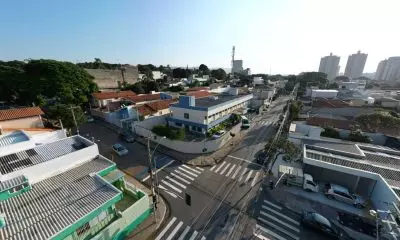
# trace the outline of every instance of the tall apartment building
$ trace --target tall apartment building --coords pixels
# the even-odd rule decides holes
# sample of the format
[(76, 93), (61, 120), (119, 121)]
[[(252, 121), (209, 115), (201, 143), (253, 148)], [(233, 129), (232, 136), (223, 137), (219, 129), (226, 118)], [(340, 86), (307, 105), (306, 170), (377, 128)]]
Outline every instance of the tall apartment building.
[(331, 53), (330, 54), (330, 55), (321, 58), (319, 68), (319, 72), (321, 72), (327, 74), (327, 77), (329, 81), (333, 81), (338, 74), (339, 70), (339, 65), (340, 57), (336, 56)]
[(387, 81), (396, 81), (400, 80), (400, 57), (390, 57), (387, 61), (382, 76), (382, 80)]
[(384, 80), (382, 79), (387, 63), (387, 59), (380, 61), (377, 68), (375, 75), (375, 80)]
[(243, 60), (233, 60), (232, 71), (234, 73), (241, 73), (243, 70)]
[(352, 79), (356, 78), (361, 77), (364, 69), (368, 54), (362, 53), (359, 51), (355, 54), (353, 54), (349, 56), (347, 62), (344, 75)]

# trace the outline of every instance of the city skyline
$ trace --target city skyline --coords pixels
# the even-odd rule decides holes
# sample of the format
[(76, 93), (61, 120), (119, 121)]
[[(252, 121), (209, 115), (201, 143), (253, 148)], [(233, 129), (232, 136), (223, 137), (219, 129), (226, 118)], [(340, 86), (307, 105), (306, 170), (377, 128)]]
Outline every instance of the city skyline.
[[(253, 73), (294, 74), (306, 71), (317, 71), (320, 58), (332, 52), (341, 57), (340, 66), (345, 67), (348, 54), (360, 50), (369, 54), (364, 72), (375, 72), (378, 62), (390, 56), (400, 56), (397, 46), (398, 33), (393, 30), (400, 17), (394, 12), (399, 8), (400, 2), (390, 0), (378, 3), (361, 1), (337, 1), (330, 3), (324, 3), (317, 1), (283, 1), (269, 2), (258, 0), (245, 2), (239, 1), (203, 1), (195, 2), (171, 1), (167, 4), (161, 4), (156, 1), (146, 1), (140, 2), (122, 1), (117, 4), (105, 1), (84, 1), (53, 2), (44, 0), (38, 3), (14, 2), (6, 2), (0, 13), (1, 25), (4, 37), (0, 39), (1, 53), (1, 60), (17, 60), (45, 58), (75, 62), (90, 61), (97, 57), (106, 62), (119, 63), (182, 66), (199, 66), (202, 62), (211, 68), (229, 68), (231, 63), (231, 46), (236, 45), (236, 58), (243, 60)], [(384, 39), (375, 39), (379, 35), (385, 35)], [(334, 17), (325, 15), (328, 10)], [(374, 14), (374, 18), (365, 17)]]

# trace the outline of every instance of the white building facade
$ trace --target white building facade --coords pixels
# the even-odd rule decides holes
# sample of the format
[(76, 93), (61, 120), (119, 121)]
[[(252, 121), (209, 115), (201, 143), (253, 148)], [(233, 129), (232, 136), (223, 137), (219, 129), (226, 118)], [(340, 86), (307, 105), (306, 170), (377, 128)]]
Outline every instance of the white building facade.
[(232, 72), (235, 73), (241, 73), (243, 70), (243, 60), (234, 60), (233, 63), (232, 68)]
[(379, 81), (380, 80), (384, 80), (382, 79), (383, 75), (383, 74), (387, 64), (387, 60), (386, 59), (381, 61), (380, 61), (377, 68), (375, 75), (375, 78), (374, 79)]
[(396, 81), (400, 80), (400, 57), (390, 57), (387, 61), (381, 78), (385, 81)]
[(362, 53), (359, 51), (355, 54), (353, 54), (349, 56), (347, 62), (344, 75), (352, 79), (356, 78), (361, 77), (364, 69), (368, 54)]
[(330, 55), (321, 58), (319, 68), (319, 72), (321, 72), (327, 74), (327, 79), (330, 81), (334, 80), (337, 75), (338, 75), (339, 71), (339, 65), (340, 57), (338, 56), (336, 56), (331, 53), (330, 54)]

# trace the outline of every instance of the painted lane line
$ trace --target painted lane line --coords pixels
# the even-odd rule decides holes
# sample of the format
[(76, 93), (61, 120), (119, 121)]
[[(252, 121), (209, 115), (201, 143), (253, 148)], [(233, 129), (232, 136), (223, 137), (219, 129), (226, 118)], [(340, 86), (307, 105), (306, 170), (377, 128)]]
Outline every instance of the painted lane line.
[(255, 177), (254, 176), (253, 180), (251, 184), (251, 187), (254, 187), (258, 178), (260, 172), (258, 171), (257, 170)]
[(186, 186), (180, 183), (174, 179), (168, 176), (166, 176), (166, 179), (174, 183), (184, 189), (186, 189)]
[[(175, 161), (173, 160), (170, 161), (170, 162), (160, 168), (155, 171), (155, 173), (157, 173), (163, 169), (170, 165)], [(143, 179), (142, 182), (143, 182), (150, 178), (150, 175), (149, 175)]]
[(300, 233), (300, 230), (296, 227), (295, 227), (292, 225), (288, 224), (285, 222), (271, 215), (269, 215), (265, 212), (264, 211), (260, 211), (260, 214), (278, 223), (279, 223), (284, 226), (296, 232)]
[(174, 173), (170, 173), (174, 178), (178, 179), (183, 182), (187, 184), (190, 184), (191, 182), (185, 179)]
[(231, 178), (234, 179), (239, 172), (241, 168), (241, 166), (239, 166), (236, 170), (234, 174), (233, 174)]
[(275, 214), (281, 217), (282, 218), (286, 219), (286, 220), (291, 222), (296, 225), (300, 225), (300, 222), (297, 221), (275, 210), (264, 205), (262, 205), (262, 208)]
[(206, 240), (206, 238), (204, 236), (200, 239), (202, 240)]
[(248, 182), (249, 178), (250, 179), (253, 172), (253, 170), (250, 170), (244, 182), (244, 183)]
[[(274, 232), (270, 231), (270, 230), (265, 228), (260, 225), (256, 224), (256, 229), (259, 229), (264, 232), (268, 235), (270, 235), (280, 240), (287, 240), (287, 239)], [(255, 236), (260, 237), (255, 234)], [(262, 239), (264, 240), (265, 238), (260, 238)], [(268, 237), (267, 239), (269, 239)]]
[(198, 233), (199, 232), (195, 231), (194, 232), (189, 240), (194, 240), (196, 237)]
[(204, 171), (204, 169), (199, 167), (194, 167), (197, 169), (201, 171)]
[(227, 169), (228, 169), (231, 164), (232, 163), (228, 163), (225, 167), (221, 172), (220, 174), (223, 175)]
[(180, 165), (183, 167), (189, 170), (190, 171), (192, 171), (196, 173), (201, 174), (201, 171), (191, 168), (185, 165)]
[(195, 177), (199, 176), (198, 175), (188, 171), (188, 170), (185, 169), (181, 167), (178, 167), (180, 170), (186, 173)]
[(211, 167), (210, 170), (211, 171), (215, 170), (213, 169), (218, 165), (215, 165)]
[(219, 166), (215, 171), (215, 173), (218, 173), (221, 168), (227, 163), (225, 162), (224, 162), (220, 165)]
[(167, 190), (168, 189), (163, 186), (163, 185), (159, 185), (158, 184), (159, 188), (163, 189), (163, 190), (174, 198), (175, 198), (179, 197), (173, 193), (171, 193), (171, 192)]
[(187, 178), (188, 179), (192, 181), (194, 181), (194, 178), (191, 177), (183, 173), (178, 170), (175, 170), (175, 172), (182, 176)]
[(279, 210), (282, 210), (282, 206), (281, 208), (280, 206), (273, 203), (269, 201), (265, 200), (264, 199), (264, 203), (265, 203), (273, 207), (274, 207)]
[(239, 180), (237, 181), (241, 182), (243, 177), (247, 170), (247, 168), (244, 168), (244, 169), (241, 175), (240, 176)]
[(227, 177), (231, 174), (233, 170), (236, 166), (234, 163), (228, 172), (225, 176)]
[(290, 237), (296, 240), (299, 240), (299, 237), (282, 228), (282, 227), (277, 226), (277, 225), (270, 222), (262, 218), (258, 217), (258, 220), (281, 232)]
[(183, 224), (183, 223), (181, 220), (179, 223), (171, 233), (166, 240), (172, 240), (172, 239)]
[(162, 180), (160, 181), (169, 187), (180, 193), (183, 193), (181, 192), (183, 191), (178, 188), (174, 186), (168, 182), (164, 180)]
[(168, 230), (176, 220), (176, 217), (172, 217), (174, 218), (172, 219), (171, 220), (168, 224), (163, 230), (157, 237), (155, 240), (160, 240), (163, 236)]
[(188, 225), (180, 236), (178, 240), (183, 240), (187, 233), (189, 232), (190, 228)]

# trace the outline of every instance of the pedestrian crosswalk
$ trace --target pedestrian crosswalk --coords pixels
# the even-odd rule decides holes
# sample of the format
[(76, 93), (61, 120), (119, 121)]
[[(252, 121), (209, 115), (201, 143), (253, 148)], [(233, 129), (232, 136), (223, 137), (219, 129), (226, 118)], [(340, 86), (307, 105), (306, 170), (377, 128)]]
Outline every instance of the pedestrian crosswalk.
[(254, 170), (237, 164), (226, 162), (222, 162), (221, 164), (217, 165), (215, 165), (209, 169), (211, 171), (217, 174), (221, 175), (225, 177), (229, 177), (232, 179), (239, 179), (236, 181), (243, 183), (249, 183), (251, 187), (254, 187), (261, 179), (260, 177), (261, 175), (259, 170)]
[(194, 229), (193, 229), (189, 226), (184, 227), (183, 225), (184, 225), (183, 221), (179, 221), (176, 217), (173, 217), (164, 228), (157, 236), (154, 240), (176, 240), (174, 239), (181, 240), (186, 239), (193, 240), (195, 239), (206, 240), (206, 237), (202, 236), (198, 236), (200, 233)]
[(187, 186), (191, 184), (195, 179), (197, 177), (205, 170), (199, 167), (190, 167), (183, 164), (176, 168), (162, 179), (158, 181), (158, 187), (170, 196), (174, 198), (184, 198), (180, 195), (182, 195)]
[(295, 216), (289, 216), (283, 213), (284, 212), (282, 207), (276, 204), (266, 200), (263, 200), (257, 219), (258, 222), (254, 231), (254, 235), (261, 239), (267, 239), (290, 240), (299, 240), (300, 231), (299, 227), (300, 223)]

